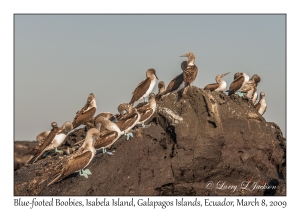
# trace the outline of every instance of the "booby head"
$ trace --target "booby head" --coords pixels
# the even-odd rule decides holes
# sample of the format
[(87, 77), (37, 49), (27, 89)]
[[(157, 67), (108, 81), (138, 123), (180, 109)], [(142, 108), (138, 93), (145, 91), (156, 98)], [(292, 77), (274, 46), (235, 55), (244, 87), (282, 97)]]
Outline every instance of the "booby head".
[(90, 102), (95, 98), (93, 93), (90, 93), (87, 100), (88, 104)]
[(123, 103), (119, 105), (117, 109), (119, 110), (117, 111), (121, 114), (119, 115), (122, 116), (127, 113), (126, 109), (127, 103)]
[(66, 134), (67, 133), (70, 132), (73, 128), (73, 124), (69, 121), (66, 121), (62, 126), (62, 128)]
[(95, 122), (94, 120), (95, 127), (99, 129), (99, 131), (102, 123), (103, 125), (103, 126), (109, 130), (115, 130), (116, 126), (117, 127), (115, 123), (113, 123), (117, 121), (117, 120), (115, 116), (111, 113), (107, 112), (105, 112), (98, 114), (95, 118)]
[(99, 114), (95, 117), (94, 124), (97, 128), (98, 124), (101, 124), (101, 121), (104, 119), (109, 119), (107, 120), (114, 119), (115, 116), (111, 113), (109, 112), (103, 112)]
[(58, 127), (57, 123), (56, 122), (52, 122), (51, 124), (52, 128), (54, 128)]
[(257, 74), (254, 74), (251, 79), (252, 80), (257, 84), (258, 83), (262, 80), (261, 79)]
[(163, 81), (161, 81), (158, 83), (159, 93), (162, 93), (165, 89), (165, 85)]
[(261, 92), (260, 95), (261, 98), (265, 97), (265, 93), (263, 92)]
[(191, 58), (195, 58), (194, 54), (192, 52), (188, 52), (185, 54), (178, 57), (186, 57)]
[(154, 76), (158, 79), (158, 77), (157, 77), (155, 69), (151, 68), (147, 70), (146, 73), (146, 77), (150, 78)]
[(149, 101), (154, 100), (155, 100), (155, 94), (154, 93), (150, 93), (149, 96)]
[(234, 80), (238, 78), (240, 76), (241, 76), (242, 73), (240, 72), (238, 72), (234, 74)]
[(185, 54), (178, 57), (188, 57), (187, 65), (193, 66), (194, 64), (195, 59), (195, 55), (191, 52), (189, 52)]
[(132, 109), (132, 105), (131, 105), (127, 103), (123, 103), (118, 106), (118, 111), (120, 114), (122, 116), (127, 113), (130, 113)]
[(222, 81), (222, 78), (230, 73), (229, 71), (228, 73), (222, 74), (218, 74), (215, 79), (216, 79), (216, 83), (217, 81), (218, 83)]

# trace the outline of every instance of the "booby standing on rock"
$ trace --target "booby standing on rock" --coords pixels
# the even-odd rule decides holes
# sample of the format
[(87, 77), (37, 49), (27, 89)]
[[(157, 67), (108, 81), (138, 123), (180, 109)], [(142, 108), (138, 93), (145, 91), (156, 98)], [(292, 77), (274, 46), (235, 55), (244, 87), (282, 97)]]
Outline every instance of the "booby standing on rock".
[(50, 132), (45, 138), (43, 142), (35, 147), (33, 151), (35, 153), (31, 153), (29, 154), (37, 155), (36, 159), (33, 162), (33, 163), (38, 160), (39, 157), (44, 154), (44, 149), (52, 142), (56, 135), (60, 133), (62, 130), (62, 129), (58, 127), (56, 122), (52, 122), (51, 124), (52, 128)]
[(227, 72), (229, 73), (222, 74), (218, 74), (215, 79), (217, 83), (209, 84), (204, 87), (205, 90), (216, 91), (224, 91), (226, 89), (226, 85), (227, 85), (225, 81), (222, 78), (231, 72)]
[(161, 98), (165, 91), (165, 85), (163, 81), (161, 81), (158, 83), (158, 87), (159, 91), (156, 95), (155, 97), (157, 101), (158, 100)]
[[(100, 113), (95, 119), (95, 125), (99, 130), (100, 131), (100, 135), (97, 139), (94, 145), (94, 148), (97, 150), (103, 149), (103, 153), (105, 153), (106, 151), (106, 148), (110, 147), (115, 141), (117, 141), (122, 134), (121, 130), (120, 129), (116, 124), (109, 119), (114, 116), (110, 113)], [(107, 152), (109, 155), (112, 155), (112, 153)]]
[(90, 121), (93, 117), (96, 111), (97, 107), (95, 98), (93, 93), (90, 93), (88, 97), (87, 101), (84, 107), (76, 113), (76, 115), (72, 123), (74, 129), (84, 123)]
[(146, 71), (146, 77), (148, 77), (141, 82), (140, 82), (132, 94), (132, 97), (130, 102), (128, 103), (133, 105), (135, 101), (142, 100), (140, 99), (145, 99), (150, 94), (154, 87), (156, 83), (156, 79), (158, 79), (155, 70), (152, 68), (151, 68)]
[(154, 93), (150, 93), (149, 98), (149, 102), (146, 104), (138, 108), (137, 109), (141, 116), (139, 122), (136, 124), (142, 124), (142, 127), (145, 127), (144, 122), (150, 118), (154, 113), (156, 109), (156, 104), (155, 95)]
[[(125, 103), (119, 105), (118, 110), (120, 114), (120, 117), (116, 123), (116, 124), (120, 129), (122, 133), (123, 131), (125, 136), (126, 134), (126, 139), (129, 140), (130, 136), (134, 137), (133, 136), (132, 132), (128, 133), (139, 121), (141, 117), (141, 116), (137, 110), (138, 109), (133, 108), (132, 105)], [(123, 112), (126, 111), (125, 113)]]
[(61, 150), (57, 150), (57, 146), (58, 148), (64, 141), (67, 135), (73, 128), (73, 126), (71, 122), (67, 121), (62, 125), (61, 130), (61, 132), (55, 136), (51, 143), (44, 149), (36, 159), (38, 159), (44, 152), (55, 149), (55, 152), (62, 152)]
[[(230, 84), (228, 96), (229, 96), (236, 93), (238, 91), (243, 88), (244, 85), (249, 81), (249, 77), (246, 73), (242, 72), (243, 73), (239, 73), (239, 77), (238, 75), (237, 78)], [(244, 95), (242, 94), (238, 92), (239, 96), (240, 96)], [(237, 74), (236, 72), (235, 76), (235, 78)]]
[(198, 70), (197, 66), (194, 64), (195, 60), (195, 55), (191, 52), (189, 52), (179, 57), (188, 57), (186, 69), (185, 67), (183, 74), (184, 79), (185, 87), (183, 94), (185, 94), (188, 89), (194, 81), (196, 78)]
[(36, 141), (37, 139), (38, 143), (35, 148), (34, 148), (30, 151), (27, 153), (23, 155), (26, 155), (31, 154), (31, 156), (28, 160), (24, 165), (27, 165), (36, 155), (40, 153), (40, 148), (42, 145), (46, 137), (49, 135), (50, 131), (45, 131), (41, 133), (36, 136)]
[[(183, 87), (184, 89), (184, 80), (183, 73), (180, 74), (170, 81), (164, 94), (166, 95), (167, 94), (171, 92), (177, 91), (182, 89)], [(187, 66), (187, 61), (183, 61), (181, 64), (181, 68), (183, 72)]]
[(61, 161), (59, 167), (62, 169), (56, 173), (57, 175), (47, 186), (60, 181), (64, 178), (73, 173), (77, 171), (79, 171), (79, 175), (88, 178), (88, 177), (91, 173), (89, 169), (84, 170), (89, 164), (93, 158), (96, 152), (95, 147), (94, 149), (93, 144), (99, 136), (100, 133), (98, 129), (94, 128), (92, 128), (87, 131), (87, 134), (84, 142), (82, 146), (74, 153), (68, 156), (67, 156)]
[(260, 98), (259, 102), (255, 105), (255, 109), (262, 115), (264, 114), (267, 108), (267, 106), (265, 98), (265, 93), (263, 92), (260, 93)]
[(245, 93), (246, 93), (247, 98), (249, 98), (254, 104), (257, 98), (257, 91), (256, 93), (258, 83), (260, 82), (260, 77), (256, 74), (254, 74), (251, 78), (243, 87), (240, 91), (240, 92)]

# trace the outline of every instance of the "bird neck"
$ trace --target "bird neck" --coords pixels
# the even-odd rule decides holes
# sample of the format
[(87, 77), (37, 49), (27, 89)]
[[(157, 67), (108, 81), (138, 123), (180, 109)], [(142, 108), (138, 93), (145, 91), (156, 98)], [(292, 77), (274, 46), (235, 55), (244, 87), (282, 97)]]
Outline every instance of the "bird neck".
[(105, 118), (100, 121), (101, 125), (102, 126), (103, 126), (107, 129), (111, 131), (115, 131), (119, 133), (121, 133), (121, 132), (118, 126), (113, 122), (106, 118)]
[(149, 104), (152, 109), (155, 108), (156, 104), (156, 101), (154, 97), (150, 99), (149, 100)]
[(90, 106), (97, 108), (96, 102), (95, 98), (90, 102)]
[(194, 66), (195, 58), (196, 57), (192, 56), (188, 59), (187, 64), (188, 62), (188, 66)]
[(163, 87), (159, 89), (159, 94), (162, 94), (165, 90), (165, 88)]

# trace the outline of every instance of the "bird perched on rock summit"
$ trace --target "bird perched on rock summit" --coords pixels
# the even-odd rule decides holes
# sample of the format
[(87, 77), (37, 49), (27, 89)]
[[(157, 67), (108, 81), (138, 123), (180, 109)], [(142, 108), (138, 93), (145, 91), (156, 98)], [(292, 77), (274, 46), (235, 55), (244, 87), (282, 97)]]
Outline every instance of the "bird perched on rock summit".
[(132, 105), (133, 105), (135, 101), (142, 100), (140, 99), (145, 99), (152, 91), (156, 83), (156, 79), (158, 79), (155, 70), (152, 68), (151, 68), (146, 71), (146, 77), (148, 77), (141, 82), (140, 82), (132, 94), (132, 97), (130, 102), (128, 103)]
[(198, 70), (197, 66), (194, 64), (195, 60), (195, 55), (191, 52), (189, 52), (185, 54), (180, 56), (181, 57), (188, 57), (187, 64), (187, 65), (184, 70), (183, 75), (185, 86), (185, 88), (183, 94), (185, 94), (189, 88), (196, 78)]

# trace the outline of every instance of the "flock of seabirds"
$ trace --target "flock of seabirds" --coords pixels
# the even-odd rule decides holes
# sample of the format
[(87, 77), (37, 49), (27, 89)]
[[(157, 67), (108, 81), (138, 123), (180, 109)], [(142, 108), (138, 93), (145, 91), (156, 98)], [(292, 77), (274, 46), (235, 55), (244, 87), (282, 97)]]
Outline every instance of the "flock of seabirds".
[[(29, 153), (31, 156), (25, 165), (36, 162), (46, 151), (53, 150), (56, 152), (63, 152), (57, 149), (64, 141), (68, 134), (74, 129), (81, 125), (86, 125), (92, 127), (87, 131), (85, 139), (76, 143), (80, 145), (74, 152), (70, 152), (61, 159), (60, 164), (60, 169), (54, 176), (54, 178), (47, 186), (59, 181), (71, 174), (78, 171), (80, 175), (87, 178), (91, 173), (89, 169), (85, 169), (89, 164), (95, 155), (97, 151), (102, 151), (112, 155), (112, 153), (105, 150), (109, 147), (123, 135), (127, 135), (127, 140), (133, 135), (130, 131), (136, 126), (140, 125), (145, 128), (144, 123), (155, 113), (156, 107), (156, 101), (170, 93), (184, 89), (182, 94), (186, 94), (188, 89), (196, 78), (198, 69), (195, 63), (195, 56), (191, 51), (179, 57), (187, 57), (188, 61), (183, 61), (181, 65), (183, 72), (174, 78), (165, 89), (165, 85), (163, 81), (158, 83), (159, 92), (156, 94), (152, 93), (157, 78), (155, 70), (153, 68), (146, 70), (146, 79), (140, 82), (132, 94), (132, 97), (129, 103), (123, 103), (118, 106), (119, 114), (114, 115), (108, 112), (101, 113), (94, 117), (97, 108), (95, 96), (91, 92), (83, 108), (78, 111), (72, 123), (67, 121), (59, 128), (56, 122), (52, 122), (52, 127), (51, 131), (45, 131), (37, 135), (36, 139), (39, 143)], [(257, 86), (260, 81), (260, 77), (255, 73), (250, 80), (246, 73), (242, 72), (237, 72), (234, 76), (234, 80), (227, 91), (229, 96), (236, 93), (240, 96), (246, 95), (253, 103), (257, 111), (262, 115), (265, 113), (266, 109), (265, 93), (261, 91), (259, 103), (255, 104), (258, 97), (257, 91)], [(203, 89), (211, 91), (225, 91), (227, 84), (222, 78), (231, 72), (217, 75), (215, 79), (216, 83), (206, 85)], [(148, 97), (148, 102), (141, 103), (134, 107), (133, 106), (136, 101), (144, 99)]]

